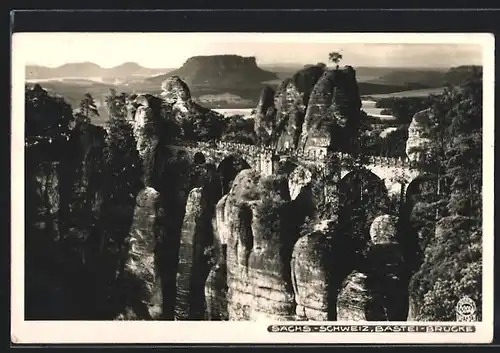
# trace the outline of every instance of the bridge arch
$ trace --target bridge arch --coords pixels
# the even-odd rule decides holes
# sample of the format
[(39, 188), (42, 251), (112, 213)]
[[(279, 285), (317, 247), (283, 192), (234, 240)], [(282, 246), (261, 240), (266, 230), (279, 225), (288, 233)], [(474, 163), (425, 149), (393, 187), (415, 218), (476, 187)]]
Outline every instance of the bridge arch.
[(228, 193), (231, 187), (233, 181), (240, 171), (247, 169), (251, 169), (250, 165), (242, 156), (238, 155), (229, 155), (222, 160), (217, 167), (217, 171), (220, 176), (222, 188), (223, 195)]
[(193, 159), (194, 163), (199, 165), (202, 164), (206, 163), (206, 159), (205, 155), (201, 152), (196, 152), (193, 157)]
[(437, 194), (437, 177), (432, 174), (427, 173), (416, 176), (413, 180), (412, 179), (406, 188), (405, 197), (405, 203), (411, 206), (415, 205), (419, 201), (424, 197), (429, 194)]
[(403, 225), (409, 229), (415, 225), (412, 216), (417, 205), (423, 201), (423, 202), (427, 204), (437, 199), (438, 192), (437, 179), (435, 175), (426, 173), (419, 175), (408, 184), (406, 188), (402, 210), (400, 217)]
[(287, 176), (287, 177), (291, 175), (295, 169), (299, 167), (301, 165), (297, 162), (289, 159), (285, 159), (287, 160), (280, 161), (277, 172), (279, 174)]
[(364, 248), (367, 242), (370, 238), (369, 231), (371, 224), (376, 217), (382, 215), (389, 213), (391, 205), (387, 188), (383, 180), (370, 170), (365, 169), (351, 171), (341, 178), (338, 184), (339, 209), (338, 213), (339, 225), (339, 231), (350, 238), (355, 251), (359, 251)]
[[(422, 260), (424, 245), (427, 238), (426, 231), (427, 226), (422, 227), (427, 221), (413, 217), (419, 214), (416, 207), (419, 203), (423, 201), (427, 204), (433, 197), (438, 195), (437, 178), (434, 174), (420, 174), (408, 183), (406, 188), (400, 216), (400, 227), (401, 233), (400, 242), (406, 255), (408, 266), (416, 268)], [(427, 215), (433, 217), (432, 212), (425, 211)]]

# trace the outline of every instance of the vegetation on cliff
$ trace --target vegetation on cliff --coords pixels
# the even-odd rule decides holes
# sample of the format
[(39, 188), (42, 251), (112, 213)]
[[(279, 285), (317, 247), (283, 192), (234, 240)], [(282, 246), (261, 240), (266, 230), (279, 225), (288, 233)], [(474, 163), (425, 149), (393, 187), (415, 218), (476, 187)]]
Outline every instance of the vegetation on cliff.
[[(116, 111), (108, 125), (108, 132), (84, 119), (77, 121), (73, 129), (69, 129), (70, 121), (68, 105), (62, 100), (52, 97), (34, 87), (35, 93), (27, 89), (27, 96), (34, 96), (34, 100), (27, 100), (27, 132), (36, 133), (38, 138), (51, 136), (56, 142), (55, 146), (64, 153), (39, 154), (35, 152), (53, 144), (44, 141), (27, 148), (27, 165), (40, 178), (47, 178), (46, 171), (41, 173), (36, 171), (37, 166), (57, 164), (56, 178), (51, 181), (58, 195), (58, 212), (52, 216), (57, 227), (48, 240), (42, 244), (36, 239), (40, 232), (36, 219), (27, 218), (26, 247), (28, 263), (26, 277), (39, 286), (29, 286), (27, 290), (28, 301), (27, 306), (27, 317), (44, 319), (65, 317), (70, 318), (111, 318), (120, 308), (120, 294), (116, 292), (116, 282), (123, 266), (126, 249), (125, 239), (128, 232), (142, 173), (130, 125)], [(65, 298), (58, 308), (45, 308), (36, 304), (52, 296), (50, 287), (59, 288)], [(26, 203), (30, 215), (30, 207), (37, 207), (36, 195), (28, 193)], [(67, 130), (62, 132), (57, 123), (55, 131), (51, 129), (53, 122), (66, 121)], [(44, 121), (47, 129), (40, 129), (40, 125), (31, 121)], [(86, 97), (81, 105), (87, 104), (91, 97)], [(45, 219), (43, 228), (49, 229), (49, 224)], [(32, 181), (28, 179), (26, 188), (31, 188)], [(40, 105), (39, 98), (43, 98), (44, 104)], [(68, 134), (67, 140), (63, 134)]]
[(455, 320), (455, 304), (464, 296), (468, 296), (475, 301), (477, 309), (477, 320), (481, 319), (482, 287), (482, 208), (481, 203), (482, 191), (482, 78), (480, 73), (476, 72), (474, 76), (459, 87), (446, 90), (444, 95), (434, 102), (432, 108), (440, 118), (436, 130), (444, 133), (435, 133), (433, 147), (439, 151), (434, 159), (420, 167), (426, 170), (431, 169), (437, 174), (437, 197), (422, 201), (419, 208), (419, 215), (436, 215), (433, 221), (437, 222), (435, 227), (426, 230), (422, 264), (412, 279), (410, 286), (410, 292), (415, 294), (414, 300), (418, 309), (414, 314), (417, 320)]
[(63, 98), (50, 95), (37, 84), (32, 87), (26, 86), (25, 93), (25, 135), (27, 138), (40, 136), (47, 137), (59, 137), (63, 134), (68, 132), (71, 124), (74, 120), (71, 106), (65, 102)]

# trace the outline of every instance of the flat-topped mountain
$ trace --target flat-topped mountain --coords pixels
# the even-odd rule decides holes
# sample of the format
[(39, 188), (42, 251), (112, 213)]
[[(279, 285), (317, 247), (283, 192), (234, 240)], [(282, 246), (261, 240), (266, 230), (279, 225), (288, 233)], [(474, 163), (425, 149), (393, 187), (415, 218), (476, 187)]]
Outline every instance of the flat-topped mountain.
[(79, 77), (83, 78), (100, 77), (104, 78), (113, 77), (146, 76), (158, 75), (172, 70), (173, 69), (157, 69), (146, 68), (134, 62), (127, 62), (117, 66), (109, 68), (104, 68), (92, 62), (81, 62), (79, 63), (69, 63), (53, 68), (35, 65), (27, 65), (25, 70), (26, 74), (26, 79), (30, 80), (69, 77)]
[(236, 55), (214, 55), (212, 56), (197, 56), (189, 58), (180, 68), (163, 75), (156, 76), (148, 79), (149, 82), (155, 82), (160, 83), (170, 76), (178, 76), (190, 86), (232, 87), (241, 84), (245, 84), (246, 86), (258, 84), (265, 81), (274, 80), (278, 78), (276, 74), (262, 69), (258, 67), (255, 57), (244, 57)]

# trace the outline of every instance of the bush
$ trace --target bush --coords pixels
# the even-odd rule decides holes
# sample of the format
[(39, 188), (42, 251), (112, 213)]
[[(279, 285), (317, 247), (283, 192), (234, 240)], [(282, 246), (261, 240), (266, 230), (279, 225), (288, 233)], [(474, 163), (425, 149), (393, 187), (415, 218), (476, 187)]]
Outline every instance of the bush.
[(409, 288), (419, 306), (417, 320), (423, 319), (430, 321), (455, 321), (456, 315), (456, 304), (463, 296), (468, 296), (475, 301), (478, 312), (477, 320), (481, 320), (481, 314), (482, 296), (481, 292), (482, 282), (482, 242), (480, 229), (474, 220), (464, 217), (447, 217), (440, 220), (437, 227), (435, 236), (429, 243), (425, 250), (425, 260), (421, 268), (413, 277)]

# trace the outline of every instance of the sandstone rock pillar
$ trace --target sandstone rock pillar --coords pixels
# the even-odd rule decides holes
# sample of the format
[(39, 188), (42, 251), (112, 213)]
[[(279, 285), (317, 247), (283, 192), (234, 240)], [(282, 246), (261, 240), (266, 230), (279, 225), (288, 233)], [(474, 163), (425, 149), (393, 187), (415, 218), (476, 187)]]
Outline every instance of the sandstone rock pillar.
[(209, 209), (208, 201), (203, 188), (193, 188), (189, 194), (186, 206), (186, 211), (182, 228), (179, 249), (179, 256), (178, 269), (176, 283), (176, 294), (175, 317), (178, 320), (203, 320), (205, 311), (205, 302), (204, 293), (205, 283), (210, 269), (209, 256), (207, 253), (208, 247), (212, 245), (213, 239), (213, 232), (211, 224), (212, 215), (208, 213)]
[(137, 320), (147, 320), (160, 319), (162, 314), (162, 288), (161, 281), (155, 258), (155, 249), (156, 245), (155, 228), (158, 212), (158, 203), (160, 194), (153, 188), (147, 187), (138, 194), (136, 200), (137, 204), (134, 212), (129, 241), (129, 257), (126, 262), (122, 281), (123, 285), (123, 290), (126, 294), (126, 307), (125, 312), (119, 315), (118, 319)]
[(207, 279), (205, 286), (205, 294), (207, 310), (207, 316), (208, 320), (217, 321), (225, 321), (229, 319), (228, 312), (228, 307), (227, 266), (226, 262), (227, 252), (227, 241), (229, 229), (228, 230), (225, 208), (226, 210), (227, 195), (224, 195), (217, 204), (215, 216), (213, 220), (214, 234), (214, 242), (213, 246), (214, 250), (213, 256), (215, 264), (212, 268)]
[(359, 269), (352, 272), (344, 282), (343, 287), (338, 298), (338, 316), (340, 320), (385, 321), (405, 321), (408, 313), (408, 291), (404, 271), (402, 252), (400, 247), (396, 240), (397, 228), (396, 224), (397, 220), (396, 216), (384, 215), (376, 218), (372, 223), (370, 230), (370, 236), (371, 240), (366, 251), (366, 264)]
[(228, 207), (230, 216), (229, 223), (230, 234), (227, 243), (227, 273), (228, 295), (228, 312), (229, 320), (234, 321), (242, 321), (249, 320), (251, 312), (253, 308), (253, 301), (252, 288), (249, 281), (248, 274), (248, 259), (252, 243), (251, 212), (248, 207), (232, 205), (229, 201)]
[(250, 320), (256, 321), (264, 319), (290, 321), (294, 319), (295, 309), (295, 303), (290, 271), (290, 257), (286, 254), (287, 248), (286, 240), (281, 228), (272, 227), (272, 223), (280, 224), (281, 219), (280, 209), (270, 205), (274, 210), (273, 215), (269, 217), (266, 213), (271, 211), (261, 204), (267, 201), (257, 201), (251, 205), (252, 209), (252, 217), (253, 245), (248, 262), (248, 271), (249, 279), (252, 290), (254, 307), (250, 314)]

